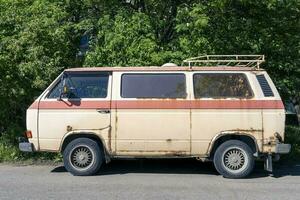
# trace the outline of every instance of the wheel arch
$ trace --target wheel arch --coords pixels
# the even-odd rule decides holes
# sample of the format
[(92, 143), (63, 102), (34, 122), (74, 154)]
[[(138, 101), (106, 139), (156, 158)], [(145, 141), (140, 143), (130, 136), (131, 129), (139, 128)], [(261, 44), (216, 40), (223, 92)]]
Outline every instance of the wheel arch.
[(70, 132), (65, 135), (61, 142), (59, 152), (61, 152), (62, 153), (68, 144), (75, 139), (80, 138), (88, 138), (93, 140), (97, 142), (100, 147), (101, 148), (102, 148), (105, 158), (106, 163), (110, 162), (110, 157), (109, 152), (106, 146), (105, 140), (100, 136), (93, 132), (87, 131), (79, 131), (77, 132), (73, 131), (75, 132)]
[(248, 133), (242, 132), (221, 132), (221, 133), (215, 136), (210, 143), (207, 154), (208, 156), (208, 157), (212, 158), (217, 148), (223, 143), (230, 140), (239, 140), (246, 143), (252, 150), (252, 151), (257, 155), (259, 151), (258, 143), (257, 145), (256, 139), (254, 136)]

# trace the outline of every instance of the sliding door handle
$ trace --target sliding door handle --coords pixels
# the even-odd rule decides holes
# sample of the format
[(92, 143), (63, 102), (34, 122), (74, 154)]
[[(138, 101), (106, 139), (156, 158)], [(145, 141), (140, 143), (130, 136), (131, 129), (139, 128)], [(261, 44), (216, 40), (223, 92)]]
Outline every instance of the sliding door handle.
[(106, 109), (97, 109), (97, 112), (103, 114), (109, 114), (110, 112), (110, 110)]

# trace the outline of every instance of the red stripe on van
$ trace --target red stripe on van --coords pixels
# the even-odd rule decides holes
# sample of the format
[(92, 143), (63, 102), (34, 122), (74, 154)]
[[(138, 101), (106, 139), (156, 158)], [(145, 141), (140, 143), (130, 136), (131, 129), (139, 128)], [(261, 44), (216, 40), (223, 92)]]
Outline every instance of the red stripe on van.
[(28, 109), (38, 109), (38, 101), (34, 101), (30, 106)]
[(35, 102), (28, 108), (31, 109), (38, 109), (36, 108), (43, 109), (93, 109), (102, 108), (109, 109), (110, 107), (110, 101), (41, 101), (38, 103), (39, 102)]
[(113, 102), (112, 107), (120, 109), (190, 109), (188, 108), (195, 109), (283, 109), (284, 107), (282, 101), (278, 100), (134, 100), (130, 101), (119, 101)]
[(29, 109), (38, 109), (36, 108), (45, 109), (93, 109), (102, 108), (107, 109), (111, 108), (124, 109), (191, 109), (254, 109), (284, 109), (284, 106), (281, 100), (120, 100), (118, 101), (112, 101), (110, 107), (110, 101), (47, 101), (35, 102), (31, 105)]
[(281, 100), (196, 100), (191, 102), (191, 107), (193, 109), (201, 108), (206, 109), (281, 109), (285, 108)]
[(136, 100), (124, 101), (120, 100), (122, 101), (114, 101), (112, 105), (118, 109), (189, 109), (191, 104), (191, 101), (187, 100)]

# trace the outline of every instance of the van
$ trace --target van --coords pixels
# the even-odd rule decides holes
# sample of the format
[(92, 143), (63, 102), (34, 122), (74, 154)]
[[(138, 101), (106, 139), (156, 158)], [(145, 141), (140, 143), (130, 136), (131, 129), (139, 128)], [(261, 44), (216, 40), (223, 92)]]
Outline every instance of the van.
[(27, 129), (25, 138), (20, 139), (19, 147), (21, 151), (31, 152), (38, 151), (61, 152), (65, 168), (73, 175), (93, 175), (99, 170), (102, 164), (107, 163), (112, 159), (125, 158), (193, 158), (204, 161), (212, 161), (217, 171), (226, 178), (240, 178), (248, 176), (254, 168), (255, 160), (264, 158), (266, 170), (272, 171), (272, 159), (277, 158), (279, 154), (289, 153), (291, 146), (284, 143), (285, 114), (284, 105), (274, 84), (266, 71), (260, 68), (260, 64), (264, 61), (264, 56), (256, 55), (236, 55), (222, 56), (214, 55), (197, 57), (185, 60), (186, 66), (174, 66), (169, 64), (161, 67), (111, 67), (73, 68), (64, 70), (34, 102), (27, 110)]

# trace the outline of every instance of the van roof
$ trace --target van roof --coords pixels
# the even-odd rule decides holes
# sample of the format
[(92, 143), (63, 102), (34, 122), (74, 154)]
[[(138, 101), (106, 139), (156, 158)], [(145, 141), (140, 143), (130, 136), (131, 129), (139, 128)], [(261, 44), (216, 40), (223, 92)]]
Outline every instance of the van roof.
[(68, 72), (75, 71), (84, 71), (88, 72), (97, 71), (259, 71), (264, 71), (262, 68), (258, 69), (251, 67), (238, 67), (220, 66), (214, 67), (208, 66), (210, 67), (190, 67), (186, 66), (178, 67), (170, 67), (152, 66), (149, 66), (145, 67), (92, 67), (76, 68), (72, 68), (66, 69), (64, 70)]

